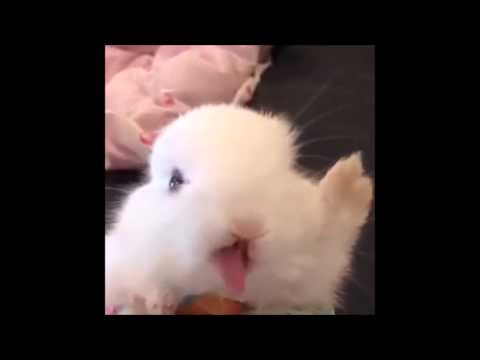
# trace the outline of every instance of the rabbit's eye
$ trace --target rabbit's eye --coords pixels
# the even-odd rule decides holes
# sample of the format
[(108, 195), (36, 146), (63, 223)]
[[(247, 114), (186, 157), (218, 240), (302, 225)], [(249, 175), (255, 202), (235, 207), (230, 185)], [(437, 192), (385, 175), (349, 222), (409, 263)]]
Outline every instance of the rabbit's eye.
[(177, 192), (184, 183), (185, 182), (182, 174), (178, 169), (174, 169), (172, 173), (172, 175), (169, 182), (169, 192)]

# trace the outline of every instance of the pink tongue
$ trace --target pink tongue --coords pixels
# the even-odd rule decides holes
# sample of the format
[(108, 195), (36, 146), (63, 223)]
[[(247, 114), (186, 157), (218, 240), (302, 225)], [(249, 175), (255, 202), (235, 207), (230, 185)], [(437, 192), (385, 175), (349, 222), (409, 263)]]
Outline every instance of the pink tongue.
[(221, 275), (227, 289), (235, 294), (241, 294), (245, 287), (246, 270), (240, 247), (234, 246), (220, 250), (215, 257), (220, 270)]

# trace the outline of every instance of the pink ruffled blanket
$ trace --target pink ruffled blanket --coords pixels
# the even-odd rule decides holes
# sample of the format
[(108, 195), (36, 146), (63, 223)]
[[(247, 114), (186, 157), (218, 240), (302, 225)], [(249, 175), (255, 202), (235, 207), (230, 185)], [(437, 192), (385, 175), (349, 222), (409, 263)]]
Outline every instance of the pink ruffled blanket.
[(159, 131), (170, 122), (193, 107), (209, 103), (234, 103), (245, 104), (250, 100), (263, 72), (269, 65), (269, 46), (177, 46), (153, 45), (147, 46), (120, 45), (105, 47), (105, 91), (106, 95), (105, 120), (106, 129), (105, 146), (105, 169), (120, 169), (139, 168), (145, 165), (150, 151), (149, 144)]

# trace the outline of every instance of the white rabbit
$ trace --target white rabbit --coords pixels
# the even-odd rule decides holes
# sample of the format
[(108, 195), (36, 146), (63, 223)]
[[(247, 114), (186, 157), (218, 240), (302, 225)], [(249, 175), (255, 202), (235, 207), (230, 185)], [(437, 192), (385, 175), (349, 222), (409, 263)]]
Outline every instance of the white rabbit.
[(369, 213), (373, 194), (372, 180), (364, 173), (359, 153), (340, 160), (320, 179), (310, 178), (296, 167), (296, 134), (289, 123), (282, 118), (231, 105), (211, 105), (198, 108), (184, 115), (163, 130), (153, 145), (148, 181), (132, 192), (119, 212), (114, 228), (106, 237), (106, 306), (139, 304), (136, 313), (170, 313), (184, 296), (214, 291), (247, 303), (257, 308), (275, 308), (333, 306), (337, 300), (337, 290), (350, 265), (352, 248)]

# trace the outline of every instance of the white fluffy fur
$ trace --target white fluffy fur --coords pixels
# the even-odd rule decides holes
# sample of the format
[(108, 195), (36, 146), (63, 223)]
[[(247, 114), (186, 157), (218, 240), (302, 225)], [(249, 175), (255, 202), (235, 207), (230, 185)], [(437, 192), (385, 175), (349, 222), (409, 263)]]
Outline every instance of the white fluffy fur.
[[(267, 233), (255, 241), (254, 268), (247, 278), (246, 289), (240, 299), (260, 308), (332, 305), (336, 302), (336, 290), (349, 265), (353, 245), (368, 215), (372, 196), (372, 182), (363, 172), (360, 155), (355, 154), (336, 163), (320, 182), (307, 178), (295, 169), (295, 136), (287, 122), (276, 117), (229, 105), (199, 107), (180, 118), (165, 129), (154, 146), (151, 157), (150, 180), (131, 194), (119, 213), (116, 224), (106, 240), (106, 293), (107, 305), (124, 304), (131, 301), (133, 294), (146, 300), (147, 312), (165, 312), (165, 306), (188, 294), (198, 294), (208, 291), (222, 292), (223, 284), (217, 270), (209, 260), (212, 252), (227, 244), (233, 218), (253, 216), (262, 222)], [(181, 170), (187, 182), (178, 193), (168, 193), (168, 185), (173, 167)]]

